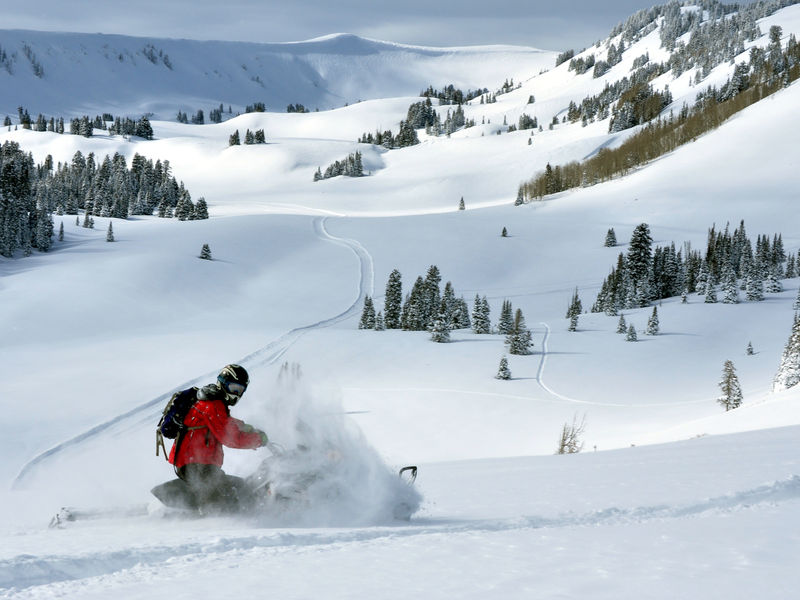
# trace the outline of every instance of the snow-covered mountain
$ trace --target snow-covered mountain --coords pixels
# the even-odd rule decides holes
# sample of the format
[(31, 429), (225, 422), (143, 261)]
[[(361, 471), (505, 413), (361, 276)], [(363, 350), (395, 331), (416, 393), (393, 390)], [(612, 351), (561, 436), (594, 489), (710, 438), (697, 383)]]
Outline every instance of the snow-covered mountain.
[[(345, 106), (326, 90), (345, 85), (337, 74), (313, 96), (313, 85), (295, 81), (280, 102), (249, 94), (249, 79), (236, 58), (225, 71), (241, 84), (232, 103), (267, 100), (268, 110), (201, 126), (174, 122), (178, 98), (198, 97), (182, 110), (211, 107), (224, 89), (184, 93), (171, 76), (208, 90), (189, 75), (191, 41), (151, 41), (160, 64), (137, 54), (149, 41), (108, 37), (110, 47), (130, 49), (129, 59), (103, 58), (98, 36), (82, 36), (91, 64), (128, 69), (142, 86), (151, 72), (157, 89), (132, 96), (72, 67), (81, 45), (58, 33), (52, 54), (28, 31), (0, 40), (3, 50), (19, 48), (11, 69), (30, 105), (2, 86), (3, 106), (79, 114), (107, 111), (105, 94), (132, 116), (153, 110), (154, 141), (97, 130), (90, 138), (13, 127), (0, 129), (0, 142), (15, 141), (37, 161), (70, 162), (75, 152), (169, 160), (173, 174), (196, 198), (207, 198), (211, 219), (190, 221), (143, 216), (116, 219), (95, 215), (95, 229), (80, 227), (74, 214), (53, 217), (65, 234), (48, 252), (0, 259), (0, 351), (3, 367), (0, 482), (0, 596), (10, 598), (241, 595), (268, 590), (279, 597), (710, 598), (794, 597), (800, 584), (797, 568), (800, 455), (800, 386), (774, 394), (771, 385), (792, 325), (800, 278), (788, 278), (762, 302), (708, 303), (698, 294), (658, 300), (659, 335), (642, 334), (653, 306), (621, 310), (640, 338), (633, 344), (617, 333), (618, 317), (586, 312), (573, 333), (564, 314), (575, 289), (588, 310), (637, 225), (648, 223), (655, 245), (706, 251), (709, 227), (736, 229), (743, 219), (750, 238), (780, 234), (787, 254), (800, 251), (798, 154), (800, 83), (793, 82), (691, 142), (621, 177), (514, 207), (518, 184), (549, 164), (560, 165), (618, 146), (641, 127), (609, 132), (609, 117), (564, 122), (569, 108), (629, 75), (644, 54), (654, 63), (668, 60), (658, 19), (643, 27), (602, 75), (554, 64), (556, 54), (509, 48), (424, 50), (339, 36), (296, 45), (287, 55), (374, 86), (373, 99)], [(345, 494), (300, 506), (292, 516), (183, 520), (151, 514), (63, 523), (63, 529), (45, 529), (60, 505), (106, 509), (147, 504), (151, 487), (172, 477), (172, 468), (154, 455), (154, 426), (172, 390), (209, 381), (229, 361), (246, 365), (253, 383), (233, 412), (288, 446), (298, 441), (297, 416), (351, 468), (338, 472)], [(533, 334), (533, 354), (509, 357), (503, 335), (452, 331), (450, 344), (434, 344), (426, 331), (357, 329), (366, 295), (382, 310), (391, 270), (401, 271), (404, 295), (432, 264), (471, 308), (475, 295), (487, 298), (495, 326), (504, 300), (521, 309)], [(419, 129), (420, 144), (396, 150), (355, 142), (363, 133), (395, 129), (422, 87), (450, 82), (493, 92), (462, 107), (473, 126), (436, 136)], [(715, 68), (660, 73), (648, 83), (674, 97), (661, 114), (677, 113), (711, 85), (721, 87), (755, 47), (768, 48), (770, 27), (780, 25), (782, 49), (800, 32), (800, 5), (791, 5), (759, 21), (760, 33)], [(381, 476), (407, 464), (419, 464), (420, 510), (405, 524), (383, 518), (392, 498)], [(724, 361), (734, 361), (744, 395), (744, 405), (726, 413), (717, 402)], [(314, 171), (359, 150), (367, 176), (313, 180)], [(563, 424), (586, 417), (583, 453), (553, 457)], [(244, 476), (265, 453), (229, 450), (225, 469)], [(607, 61), (623, 30), (572, 57)], [(287, 115), (282, 104), (328, 98), (335, 109)], [(228, 146), (236, 130), (266, 130), (267, 144)], [(21, 40), (29, 41), (44, 77), (29, 72)], [(524, 115), (537, 118), (543, 129), (508, 131)], [(87, 79), (60, 92), (48, 77)], [(231, 44), (243, 57), (265, 51), (262, 45)], [(512, 379), (495, 379), (501, 357), (508, 357)], [(688, 19), (712, 16), (688, 5), (677, 9)], [(442, 121), (457, 108), (432, 102)], [(618, 246), (603, 247), (608, 228), (615, 228)], [(214, 260), (198, 260), (201, 245), (210, 244)], [(340, 50), (319, 55), (308, 49), (340, 44)], [(299, 364), (288, 384), (283, 363)], [(380, 52), (346, 55), (357, 46)], [(512, 76), (515, 84), (494, 94)]]
[(15, 114), (20, 104), (33, 113), (68, 117), (109, 113), (138, 118), (144, 111), (164, 120), (173, 119), (179, 110), (192, 114), (200, 109), (207, 113), (221, 104), (239, 113), (246, 105), (263, 101), (271, 111), (283, 112), (288, 104), (302, 103), (308, 110), (324, 110), (367, 99), (415, 95), (430, 85), (437, 87), (453, 84), (462, 88), (497, 87), (506, 79), (528, 77), (553, 64), (554, 53), (526, 47), (500, 46), (453, 48), (428, 48), (371, 40), (348, 34), (337, 34), (303, 42), (266, 44), (160, 39), (112, 35), (0, 30), (0, 113)]

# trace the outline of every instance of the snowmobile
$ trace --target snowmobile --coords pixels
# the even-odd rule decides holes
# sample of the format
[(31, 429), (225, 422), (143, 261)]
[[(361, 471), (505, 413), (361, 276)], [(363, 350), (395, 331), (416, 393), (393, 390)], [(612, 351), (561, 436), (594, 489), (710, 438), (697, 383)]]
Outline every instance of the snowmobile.
[[(237, 513), (259, 515), (274, 515), (309, 507), (313, 501), (323, 500), (330, 502), (341, 496), (347, 483), (339, 474), (343, 459), (340, 453), (334, 447), (315, 452), (301, 445), (289, 452), (282, 446), (272, 442), (266, 446), (272, 454), (263, 460), (251, 475), (239, 481), (240, 485), (226, 491), (238, 497), (229, 497), (204, 505), (186, 482), (181, 479), (175, 479), (159, 485), (150, 491), (167, 507), (196, 513), (200, 515), (220, 513)], [(407, 520), (416, 509), (416, 502), (412, 502), (413, 493), (407, 499), (401, 492), (393, 511), (393, 516), (398, 519)], [(417, 475), (417, 466), (407, 466), (399, 470), (399, 477), (409, 486), (413, 485)]]
[[(64, 527), (68, 522), (106, 518), (144, 516), (155, 513), (165, 517), (192, 518), (223, 514), (237, 514), (260, 517), (291, 518), (318, 503), (334, 504), (349, 492), (346, 477), (341, 477), (341, 470), (347, 466), (337, 449), (329, 448), (315, 452), (303, 446), (288, 451), (278, 444), (270, 442), (267, 447), (271, 455), (263, 459), (251, 475), (240, 480), (242, 485), (234, 491), (236, 498), (225, 498), (223, 502), (203, 505), (186, 482), (180, 479), (174, 479), (154, 487), (150, 492), (161, 502), (161, 510), (155, 509), (153, 504), (122, 508), (80, 509), (64, 507), (51, 520), (50, 527)], [(419, 506), (419, 495), (413, 487), (417, 474), (417, 466), (406, 466), (399, 470), (399, 483), (391, 516), (399, 520), (408, 520)]]

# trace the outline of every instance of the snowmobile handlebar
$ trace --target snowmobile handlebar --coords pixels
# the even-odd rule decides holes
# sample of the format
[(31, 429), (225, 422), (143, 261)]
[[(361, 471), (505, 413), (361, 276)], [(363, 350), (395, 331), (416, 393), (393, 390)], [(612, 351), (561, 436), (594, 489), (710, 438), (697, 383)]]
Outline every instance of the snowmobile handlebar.
[(284, 455), (286, 452), (285, 447), (275, 442), (269, 441), (265, 446), (271, 453), (274, 456), (278, 457)]
[(414, 483), (416, 479), (417, 475), (417, 466), (407, 466), (400, 469), (398, 474), (401, 479), (405, 479), (404, 475), (408, 472), (408, 477), (407, 481), (409, 485)]

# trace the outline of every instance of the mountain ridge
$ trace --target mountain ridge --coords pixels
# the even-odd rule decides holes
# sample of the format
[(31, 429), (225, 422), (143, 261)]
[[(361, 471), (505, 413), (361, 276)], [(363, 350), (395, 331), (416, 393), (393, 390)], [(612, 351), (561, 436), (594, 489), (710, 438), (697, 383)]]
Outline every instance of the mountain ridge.
[(487, 46), (440, 48), (407, 45), (365, 38), (351, 34), (333, 34), (307, 41), (271, 43), (211, 41), (126, 36), (117, 34), (54, 33), (25, 30), (0, 30), (0, 113), (13, 114), (20, 105), (32, 112), (67, 116), (111, 112), (140, 117), (143, 108), (159, 119), (172, 120), (178, 110), (192, 112), (230, 105), (236, 113), (252, 102), (265, 102), (269, 110), (281, 112), (290, 103), (301, 103), (311, 110), (332, 108), (364, 100), (386, 97), (415, 95), (430, 85), (474, 88), (502, 83), (504, 79), (550, 67), (556, 53), (523, 46)]

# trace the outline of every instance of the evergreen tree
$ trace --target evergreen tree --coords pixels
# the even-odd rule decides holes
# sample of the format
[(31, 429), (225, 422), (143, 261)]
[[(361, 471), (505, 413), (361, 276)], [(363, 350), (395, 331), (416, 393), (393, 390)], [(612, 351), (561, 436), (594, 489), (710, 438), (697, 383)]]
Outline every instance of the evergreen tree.
[(578, 295), (578, 291), (577, 286), (575, 289), (566, 313), (566, 318), (570, 318), (581, 314), (583, 310), (582, 303)]
[(738, 286), (735, 272), (732, 268), (728, 268), (725, 273), (723, 280), (723, 303), (731, 304), (734, 303), (739, 303), (739, 299)]
[(632, 281), (635, 287), (646, 281), (651, 267), (652, 255), (651, 247), (652, 243), (652, 238), (650, 232), (649, 227), (645, 222), (636, 227), (632, 235), (628, 251), (626, 264)]
[(748, 344), (746, 350), (746, 354), (749, 356), (754, 355), (754, 350), (751, 342), (748, 342)]
[(139, 137), (149, 140), (153, 140), (153, 130), (148, 118), (144, 115), (140, 120), (136, 122), (134, 134)]
[(498, 326), (498, 333), (505, 335), (508, 335), (512, 331), (514, 322), (513, 317), (513, 311), (511, 302), (508, 300), (504, 300), (502, 306)]
[(638, 341), (637, 334), (635, 328), (633, 324), (630, 324), (627, 331), (626, 336), (626, 341), (633, 342)]
[(526, 355), (531, 353), (532, 341), (532, 333), (527, 329), (521, 309), (517, 309), (515, 315), (512, 328), (506, 338), (506, 342), (509, 346), (509, 353), (513, 355)]
[(373, 302), (370, 296), (366, 295), (364, 299), (364, 305), (360, 321), (358, 327), (360, 329), (374, 329), (376, 322), (376, 316)]
[(450, 341), (450, 329), (448, 325), (446, 316), (441, 313), (434, 319), (431, 330), (431, 340), (438, 343), (445, 343)]
[(716, 288), (715, 284), (711, 281), (709, 281), (706, 286), (706, 292), (704, 302), (707, 303), (715, 303), (718, 301), (716, 292)]
[(709, 272), (708, 265), (707, 261), (703, 260), (696, 278), (695, 285), (695, 290), (698, 295), (705, 295), (706, 291), (706, 288), (710, 278)]
[(756, 272), (756, 268), (754, 267), (747, 276), (746, 291), (746, 299), (749, 301), (760, 301), (764, 300), (764, 291), (763, 282), (760, 277)]
[(496, 379), (505, 380), (511, 380), (511, 371), (510, 371), (507, 358), (503, 356), (500, 362), (498, 371), (495, 377)]
[(798, 292), (795, 300), (793, 304), (793, 309), (797, 311), (800, 311), (800, 288), (798, 288)]
[(648, 321), (645, 333), (648, 335), (658, 335), (660, 331), (659, 319), (657, 311), (657, 307), (653, 306), (653, 311)]
[(407, 330), (418, 331), (425, 330), (427, 326), (427, 313), (425, 308), (426, 300), (426, 287), (425, 280), (419, 275), (410, 293), (406, 298), (404, 303), (401, 321), (403, 329)]
[(618, 323), (616, 331), (617, 334), (623, 334), (627, 332), (628, 328), (624, 315), (621, 314)]
[(722, 405), (727, 411), (737, 408), (741, 405), (743, 399), (742, 392), (732, 361), (726, 360), (724, 364), (722, 378), (719, 383), (722, 393), (717, 402)]
[(240, 137), (238, 129), (229, 137), (229, 146), (237, 145), (241, 145)]
[(796, 313), (794, 319), (791, 333), (784, 350), (779, 368), (773, 382), (773, 391), (782, 391), (792, 387), (800, 383), (800, 314)]
[(376, 317), (375, 326), (375, 331), (383, 331), (386, 329), (384, 316), (382, 311), (379, 311)]
[(194, 209), (194, 220), (203, 220), (209, 218), (208, 209), (206, 201), (204, 197), (200, 197), (195, 204)]
[(439, 285), (441, 281), (441, 276), (437, 265), (431, 265), (428, 270), (424, 282), (424, 286), (422, 299), (423, 321), (423, 329), (429, 327), (435, 319), (439, 310), (441, 302), (441, 294)]
[(490, 311), (488, 302), (485, 296), (482, 298), (477, 294), (476, 294), (473, 307), (472, 324), (474, 334), (487, 334), (491, 333)]
[(610, 228), (607, 233), (604, 244), (605, 247), (613, 247), (617, 245), (617, 240), (615, 232), (613, 228)]
[(505, 228), (504, 226), (501, 232), (501, 237), (508, 237), (508, 234), (506, 226)]
[(578, 314), (574, 314), (570, 316), (570, 323), (568, 327), (568, 332), (573, 332), (577, 331), (579, 316)]
[(109, 221), (109, 224), (107, 232), (106, 241), (109, 242), (114, 242), (115, 240), (113, 230), (113, 226), (111, 221)]
[(448, 281), (445, 286), (442, 296), (438, 313), (443, 315), (450, 329), (454, 329), (453, 324), (453, 315), (456, 309), (456, 305), (457, 301), (455, 297), (455, 293), (453, 289), (452, 283)]
[(451, 318), (451, 329), (468, 329), (472, 327), (472, 323), (470, 318), (468, 305), (462, 295), (456, 302)]
[(207, 244), (203, 244), (202, 248), (201, 249), (200, 258), (206, 260), (212, 260), (212, 256), (210, 248), (211, 247)]
[(397, 329), (401, 328), (402, 297), (402, 276), (398, 269), (394, 269), (390, 275), (386, 287), (384, 308), (385, 320), (386, 329)]
[(783, 288), (781, 283), (778, 277), (778, 270), (777, 266), (772, 266), (769, 270), (765, 287), (766, 292), (771, 293), (778, 293), (782, 292)]
[(461, 210), (465, 210), (465, 205), (463, 197), (460, 198), (458, 209)]
[(63, 220), (61, 220), (59, 228), (58, 241), (64, 241), (64, 229)]

